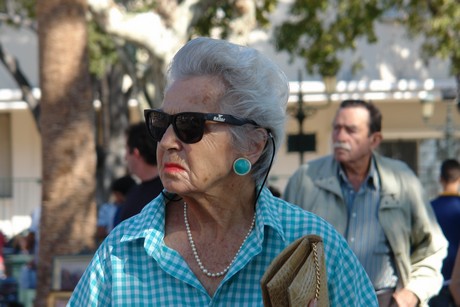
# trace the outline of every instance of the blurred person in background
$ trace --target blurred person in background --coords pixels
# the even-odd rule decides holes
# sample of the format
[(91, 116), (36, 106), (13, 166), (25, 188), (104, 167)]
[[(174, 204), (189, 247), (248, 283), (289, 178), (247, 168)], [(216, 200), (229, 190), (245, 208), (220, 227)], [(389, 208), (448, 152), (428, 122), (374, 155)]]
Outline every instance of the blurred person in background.
[(440, 183), (442, 187), (442, 191), (440, 195), (431, 201), (431, 204), (435, 213), (437, 220), (440, 225), (443, 232), (449, 243), (447, 257), (444, 259), (441, 271), (444, 279), (444, 283), (438, 295), (434, 297), (430, 300), (430, 306), (434, 307), (455, 306), (449, 287), (452, 273), (460, 241), (460, 195), (459, 191), (460, 183), (460, 163), (455, 159), (447, 159), (442, 162), (440, 170)]
[(20, 275), (19, 286), (24, 289), (35, 289), (37, 281), (37, 267), (39, 264), (39, 257), (38, 259), (39, 251), (40, 229), (41, 207), (40, 205), (33, 210), (31, 217), (31, 224), (26, 238), (27, 250), (33, 255), (33, 259), (28, 263), (22, 267)]
[(130, 174), (138, 179), (140, 183), (131, 189), (126, 196), (125, 200), (119, 208), (114, 221), (114, 226), (127, 219), (141, 212), (145, 205), (161, 193), (163, 186), (158, 172), (156, 152), (157, 147), (157, 143), (151, 139), (146, 128), (145, 123), (141, 122), (131, 125), (126, 132), (126, 152), (125, 157)]
[(424, 190), (419, 180), (406, 164), (400, 161), (384, 157), (375, 152), (382, 139), (382, 116), (379, 109), (372, 103), (361, 100), (345, 100), (340, 105), (334, 118), (332, 128), (333, 154), (309, 162), (301, 166), (289, 179), (284, 195), (286, 200), (322, 217), (332, 224), (344, 236), (364, 267), (374, 285), (380, 306), (426, 306), (428, 300), (438, 292), (442, 285), (441, 265), (447, 251), (447, 242), (439, 226), (429, 203), (424, 197)]
[(114, 220), (117, 209), (122, 205), (125, 200), (127, 194), (136, 184), (135, 180), (129, 175), (127, 175), (113, 180), (110, 187), (110, 201), (101, 205), (98, 210), (97, 229), (96, 236), (98, 244), (104, 239), (113, 228)]

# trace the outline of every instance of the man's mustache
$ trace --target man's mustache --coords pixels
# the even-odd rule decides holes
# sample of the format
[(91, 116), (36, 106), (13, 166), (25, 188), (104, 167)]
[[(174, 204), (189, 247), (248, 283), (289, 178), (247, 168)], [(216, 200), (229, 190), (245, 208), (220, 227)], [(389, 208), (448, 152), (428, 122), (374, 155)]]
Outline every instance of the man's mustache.
[(342, 142), (335, 142), (333, 145), (334, 149), (343, 149), (349, 151), (351, 151), (351, 147), (348, 143)]

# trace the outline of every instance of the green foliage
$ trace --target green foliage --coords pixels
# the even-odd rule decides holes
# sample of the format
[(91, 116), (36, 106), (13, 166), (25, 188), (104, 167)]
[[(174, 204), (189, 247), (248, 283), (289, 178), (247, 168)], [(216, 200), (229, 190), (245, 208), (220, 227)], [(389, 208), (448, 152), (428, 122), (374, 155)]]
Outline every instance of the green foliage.
[(34, 20), (36, 17), (35, 11), (36, 1), (34, 0), (0, 0), (0, 13), (2, 13), (9, 17), (5, 20), (3, 17), (1, 21), (6, 21), (9, 25), (16, 26), (21, 26), (21, 22), (26, 19), (29, 20)]
[(118, 56), (117, 52), (116, 45), (113, 38), (104, 33), (100, 27), (92, 20), (88, 25), (89, 53), (90, 61), (89, 65), (90, 73), (94, 75), (99, 78), (105, 75), (107, 68), (118, 60)]
[(225, 28), (228, 23), (230, 18), (231, 12), (228, 5), (223, 5), (221, 6), (215, 5), (211, 6), (204, 11), (201, 18), (199, 18), (195, 26), (195, 32), (199, 35), (205, 36), (209, 36), (212, 28), (217, 27), (221, 27)]
[(408, 1), (397, 1), (397, 7), (402, 11), (406, 13), (399, 21), (408, 28), (409, 32), (414, 36), (419, 36), (423, 37), (422, 54), (423, 59), (428, 62), (430, 58), (450, 59), (451, 63), (451, 74), (456, 75), (460, 75), (460, 6), (458, 0), (443, 0), (421, 1), (412, 0)]
[(261, 27), (265, 28), (269, 26), (270, 22), (268, 18), (268, 14), (274, 11), (277, 5), (278, 0), (265, 0), (258, 3), (260, 4), (256, 6), (256, 19)]
[[(210, 36), (211, 30), (217, 28), (221, 30), (221, 38), (226, 39), (229, 34), (228, 30), (231, 21), (239, 16), (238, 10), (235, 6), (235, 1), (223, 0), (225, 1), (216, 1), (210, 6), (204, 9), (203, 13), (196, 23), (192, 32), (195, 34), (203, 36)], [(267, 15), (276, 8), (277, 0), (261, 0), (256, 2), (256, 19), (260, 27), (267, 27), (270, 23)]]
[(388, 7), (386, 1), (366, 1), (356, 0), (342, 1), (338, 0), (334, 1), (321, 0), (317, 1), (301, 0), (295, 0), (290, 10), (292, 20), (283, 23), (274, 29), (274, 42), (278, 51), (288, 51), (291, 62), (296, 57), (304, 58), (306, 70), (311, 74), (318, 74), (322, 76), (335, 76), (343, 63), (338, 56), (338, 52), (356, 48), (356, 42), (358, 38), (365, 37), (370, 44), (377, 41), (374, 29), (374, 22), (379, 19)]
[[(291, 61), (299, 57), (305, 61), (305, 68), (309, 73), (324, 76), (335, 76), (342, 66), (342, 62), (339, 56), (340, 52), (355, 49), (357, 40), (364, 38), (371, 44), (378, 40), (375, 34), (374, 25), (388, 11), (399, 11), (398, 20), (414, 36), (423, 37), (422, 56), (427, 63), (432, 58), (449, 59), (451, 63), (451, 74), (460, 75), (460, 6), (457, 0), (432, 0), (428, 1), (408, 0), (319, 0), (315, 1), (305, 0), (294, 0), (290, 9), (291, 16), (274, 29), (274, 43), (277, 50), (289, 52)], [(204, 9), (204, 14), (195, 25), (193, 34), (209, 35), (213, 28), (220, 28), (222, 39), (228, 36), (228, 27), (232, 19), (238, 17), (238, 11), (235, 6), (235, 0), (217, 0)], [(118, 60), (114, 38), (108, 36), (92, 22), (89, 25), (90, 71), (97, 76), (102, 76), (107, 67)], [(0, 12), (18, 15), (31, 19), (35, 19), (35, 0), (0, 0)], [(269, 25), (268, 14), (274, 11), (279, 0), (256, 0), (256, 16), (259, 26), (265, 27)], [(114, 0), (124, 6), (130, 13), (143, 12), (156, 9), (156, 0)], [(360, 69), (359, 59), (353, 66), (353, 70)], [(11, 24), (12, 20), (3, 19)]]
[(294, 0), (290, 10), (292, 20), (286, 21), (279, 26), (275, 28), (274, 42), (278, 51), (287, 51), (290, 56), (291, 61), (297, 57), (304, 59), (307, 71), (312, 74), (316, 73), (323, 76), (336, 75), (342, 64), (337, 53), (347, 50), (354, 50), (356, 41), (361, 38), (365, 38), (370, 43), (375, 43), (378, 39), (375, 34), (374, 25), (379, 20), (388, 12), (393, 12), (394, 18), (414, 36), (419, 36), (423, 38), (421, 57), (427, 62), (432, 58), (449, 59), (451, 63), (451, 74), (460, 75), (460, 6), (458, 0), (433, 0), (429, 1), (409, 0), (350, 0), (346, 1), (334, 0), (320, 0), (316, 1), (302, 0)]
[(35, 7), (36, 5), (35, 0), (21, 0), (22, 5), (21, 5), (23, 9), (26, 16), (29, 16), (29, 18), (34, 19), (36, 18), (36, 11)]
[(156, 0), (114, 0), (114, 2), (121, 5), (126, 8), (126, 10), (130, 12), (131, 13), (141, 13), (156, 9)]
[[(117, 52), (113, 37), (108, 36), (95, 22), (91, 21), (88, 24), (89, 45), (90, 65), (90, 72), (98, 78), (102, 77), (106, 72), (107, 68), (116, 61), (118, 60)], [(27, 21), (34, 20), (36, 19), (35, 12), (36, 0), (0, 0), (0, 12), (8, 17), (1, 19), (11, 26), (25, 26)]]

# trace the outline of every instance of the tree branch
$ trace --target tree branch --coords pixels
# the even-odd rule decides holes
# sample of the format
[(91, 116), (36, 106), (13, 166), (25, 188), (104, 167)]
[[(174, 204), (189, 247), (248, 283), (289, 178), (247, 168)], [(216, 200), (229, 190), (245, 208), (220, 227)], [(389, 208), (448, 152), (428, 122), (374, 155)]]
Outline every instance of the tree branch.
[[(88, 4), (95, 19), (107, 33), (144, 47), (153, 54), (161, 58), (169, 59), (180, 47), (184, 43), (185, 33), (179, 33), (187, 30), (184, 25), (187, 25), (191, 17), (186, 14), (181, 16), (182, 24), (177, 25), (173, 22), (174, 26), (168, 27), (160, 14), (153, 11), (132, 14), (127, 12), (120, 6), (115, 3), (111, 0), (89, 0)], [(182, 6), (191, 2), (196, 2), (196, 0), (191, 1), (184, 1), (176, 11), (185, 11)]]
[(38, 131), (40, 131), (39, 121), (40, 113), (40, 105), (38, 100), (34, 96), (32, 91), (32, 87), (26, 76), (25, 76), (20, 67), (17, 59), (6, 51), (0, 42), (0, 60), (4, 65), (18, 85), (21, 91), (23, 100), (26, 102), (34, 117), (35, 121)]

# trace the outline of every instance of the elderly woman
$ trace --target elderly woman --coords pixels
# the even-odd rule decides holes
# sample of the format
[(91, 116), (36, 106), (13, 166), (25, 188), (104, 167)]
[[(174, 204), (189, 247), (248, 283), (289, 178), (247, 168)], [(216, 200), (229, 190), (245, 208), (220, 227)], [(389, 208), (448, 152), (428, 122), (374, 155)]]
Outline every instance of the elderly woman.
[(219, 40), (197, 38), (186, 44), (174, 57), (168, 75), (168, 83), (161, 109), (145, 111), (146, 123), (151, 136), (158, 142), (157, 155), (160, 176), (165, 189), (161, 195), (150, 202), (141, 213), (119, 225), (100, 246), (74, 292), (69, 306), (111, 305), (130, 306), (185, 306), (236, 305), (259, 306), (263, 304), (260, 280), (272, 260), (290, 243), (305, 234), (316, 234), (323, 237), (330, 304), (334, 306), (376, 306), (374, 291), (366, 274), (342, 237), (325, 221), (272, 195), (265, 184), (276, 150), (280, 147), (284, 134), (285, 109), (289, 92), (287, 79), (280, 69), (256, 50)]

